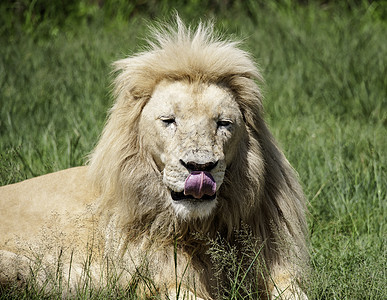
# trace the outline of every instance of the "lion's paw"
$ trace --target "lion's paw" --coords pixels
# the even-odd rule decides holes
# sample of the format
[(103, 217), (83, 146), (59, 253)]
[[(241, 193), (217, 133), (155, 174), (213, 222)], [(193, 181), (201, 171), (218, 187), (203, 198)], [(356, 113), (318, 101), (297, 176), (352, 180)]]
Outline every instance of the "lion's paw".
[(199, 297), (195, 294), (190, 291), (186, 291), (178, 294), (175, 292), (169, 293), (167, 300), (203, 300), (205, 299)]
[(273, 288), (271, 295), (272, 295), (271, 299), (276, 300), (274, 299), (283, 300), (308, 300), (308, 298), (306, 294), (296, 285), (289, 285), (287, 286), (277, 286)]

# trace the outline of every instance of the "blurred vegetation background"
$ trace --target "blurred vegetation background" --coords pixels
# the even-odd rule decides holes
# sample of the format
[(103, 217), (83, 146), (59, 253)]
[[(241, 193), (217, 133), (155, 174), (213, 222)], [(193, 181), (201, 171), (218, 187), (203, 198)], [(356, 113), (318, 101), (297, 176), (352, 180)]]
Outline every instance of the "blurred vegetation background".
[(295, 6), (314, 6), (324, 10), (354, 11), (371, 9), (375, 18), (381, 21), (387, 17), (386, 0), (347, 0), (343, 1), (325, 0), (275, 0), (271, 1), (259, 0), (134, 0), (68, 0), (64, 1), (38, 0), (3, 0), (0, 4), (0, 25), (2, 35), (16, 33), (20, 30), (31, 32), (41, 26), (49, 28), (47, 33), (54, 34), (61, 28), (65, 26), (74, 26), (84, 23), (97, 22), (101, 25), (107, 25), (114, 21), (118, 22), (129, 21), (134, 17), (157, 18), (170, 15), (171, 11), (178, 11), (184, 18), (193, 19), (203, 17), (219, 16), (237, 18), (242, 15), (255, 19), (257, 9), (264, 10), (269, 7), (273, 9), (288, 9)]
[[(234, 38), (243, 40), (243, 47), (252, 54), (263, 73), (266, 82), (262, 86), (265, 98), (266, 120), (289, 160), (299, 173), (308, 201), (309, 215), (311, 264), (314, 271), (306, 284), (306, 290), (311, 299), (387, 299), (386, 266), (387, 140), (387, 1), (281, 0), (276, 1), (198, 0), (135, 0), (131, 1), (75, 0), (60, 1), (42, 0), (1, 0), (0, 5), (0, 185), (10, 184), (24, 179), (65, 168), (84, 164), (87, 156), (97, 141), (112, 100), (111, 93), (111, 62), (144, 49), (147, 26), (157, 20), (172, 20), (176, 11), (185, 20), (193, 24), (200, 20), (215, 19), (217, 29)], [(31, 298), (27, 292), (17, 297)]]

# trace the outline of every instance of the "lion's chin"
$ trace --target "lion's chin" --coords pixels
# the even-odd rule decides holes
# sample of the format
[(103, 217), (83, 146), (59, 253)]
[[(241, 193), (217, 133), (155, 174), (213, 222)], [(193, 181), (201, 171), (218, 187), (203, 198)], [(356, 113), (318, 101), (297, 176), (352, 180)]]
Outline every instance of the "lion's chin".
[(206, 195), (199, 199), (196, 199), (190, 196), (186, 196), (183, 192), (175, 192), (171, 191), (172, 206), (177, 216), (185, 220), (196, 219), (204, 219), (210, 216), (216, 207), (217, 203), (216, 194), (212, 196)]

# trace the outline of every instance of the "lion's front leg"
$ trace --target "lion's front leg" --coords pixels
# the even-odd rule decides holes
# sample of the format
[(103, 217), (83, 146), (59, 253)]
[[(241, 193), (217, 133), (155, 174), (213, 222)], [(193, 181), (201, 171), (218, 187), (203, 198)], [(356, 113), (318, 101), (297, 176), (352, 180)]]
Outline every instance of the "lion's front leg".
[(15, 253), (4, 250), (0, 250), (0, 285), (5, 286), (16, 283), (20, 286), (24, 285), (28, 276), (30, 272), (30, 261), (27, 257), (20, 255), (15, 254)]
[(175, 292), (173, 292), (169, 293), (167, 299), (170, 300), (204, 300), (204, 299), (197, 296), (196, 295), (196, 294), (190, 291), (183, 291), (179, 293), (179, 295)]
[(308, 298), (299, 286), (294, 276), (287, 272), (283, 272), (274, 277), (273, 284), (271, 291), (271, 299), (286, 300), (308, 300)]

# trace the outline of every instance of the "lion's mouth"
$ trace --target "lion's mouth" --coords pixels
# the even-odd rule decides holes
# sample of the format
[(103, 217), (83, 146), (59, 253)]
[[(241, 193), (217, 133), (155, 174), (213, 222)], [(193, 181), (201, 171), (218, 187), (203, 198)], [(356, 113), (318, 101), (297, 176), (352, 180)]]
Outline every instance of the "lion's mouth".
[(184, 192), (179, 192), (171, 191), (171, 196), (174, 201), (182, 201), (186, 200), (194, 202), (199, 202), (210, 201), (215, 200), (216, 197), (216, 193), (212, 195), (208, 195), (206, 194), (204, 195), (200, 198), (196, 198), (190, 195), (185, 195)]

